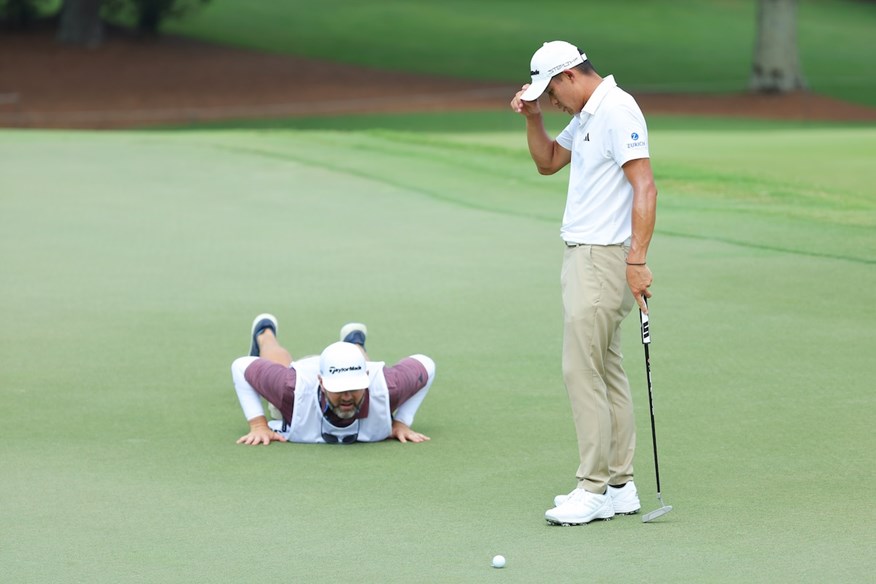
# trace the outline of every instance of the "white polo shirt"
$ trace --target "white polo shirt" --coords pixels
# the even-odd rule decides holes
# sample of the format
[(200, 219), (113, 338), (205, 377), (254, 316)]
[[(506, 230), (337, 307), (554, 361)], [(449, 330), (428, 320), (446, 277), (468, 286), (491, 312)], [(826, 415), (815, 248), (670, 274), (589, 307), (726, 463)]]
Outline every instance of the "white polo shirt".
[(633, 190), (621, 167), (632, 159), (649, 158), (647, 129), (644, 117), (633, 97), (618, 87), (613, 76), (609, 75), (603, 79), (581, 111), (555, 139), (558, 144), (572, 153), (568, 193), (560, 235), (566, 242), (600, 245), (621, 244), (631, 237), (631, 219)]

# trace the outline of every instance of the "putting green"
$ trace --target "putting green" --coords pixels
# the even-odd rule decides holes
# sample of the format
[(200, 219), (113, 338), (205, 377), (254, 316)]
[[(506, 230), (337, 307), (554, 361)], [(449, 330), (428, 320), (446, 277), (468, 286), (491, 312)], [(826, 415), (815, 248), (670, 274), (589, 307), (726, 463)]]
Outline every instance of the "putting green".
[[(550, 528), (542, 518), (553, 497), (574, 487), (576, 443), (560, 373), (559, 226), (566, 176), (539, 177), (531, 166), (521, 132), (419, 133), (401, 131), (0, 132), (3, 174), (0, 201), (0, 318), (0, 436), (3, 454), (0, 563), (14, 582), (235, 582), (278, 578), (301, 582), (579, 582), (583, 579), (661, 582), (796, 582), (861, 581), (876, 567), (866, 544), (872, 537), (872, 420), (876, 308), (870, 291), (876, 286), (876, 204), (872, 192), (876, 130), (840, 129), (694, 132), (663, 127), (651, 136), (660, 197), (658, 226), (649, 259), (655, 274), (652, 305), (652, 367), (664, 499), (676, 509), (651, 525), (631, 516), (578, 528)], [(413, 426), (433, 438), (428, 444), (241, 447), (234, 442), (247, 429), (230, 383), (229, 363), (247, 350), (250, 318), (267, 309), (280, 317), (280, 338), (295, 355), (318, 352), (349, 319), (368, 323), (371, 356), (390, 361), (418, 351), (436, 358), (439, 375)], [(638, 414), (637, 482), (645, 511), (656, 508), (643, 358), (635, 318), (626, 321), (624, 347)], [(495, 554), (507, 557), (506, 569), (489, 567)]]

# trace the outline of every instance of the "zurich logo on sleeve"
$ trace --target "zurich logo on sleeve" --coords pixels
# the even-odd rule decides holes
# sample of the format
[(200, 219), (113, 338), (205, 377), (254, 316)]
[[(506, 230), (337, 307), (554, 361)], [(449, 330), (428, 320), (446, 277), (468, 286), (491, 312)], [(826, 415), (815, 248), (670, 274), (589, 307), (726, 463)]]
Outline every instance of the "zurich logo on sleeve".
[(644, 140), (640, 140), (640, 135), (635, 131), (630, 134), (631, 141), (625, 145), (629, 149), (644, 147), (646, 146), (646, 142)]

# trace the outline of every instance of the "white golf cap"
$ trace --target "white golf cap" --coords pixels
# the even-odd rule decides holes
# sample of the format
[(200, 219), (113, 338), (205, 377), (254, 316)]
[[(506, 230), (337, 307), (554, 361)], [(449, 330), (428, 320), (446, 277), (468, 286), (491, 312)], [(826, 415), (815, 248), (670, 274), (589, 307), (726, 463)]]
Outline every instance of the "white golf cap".
[(322, 379), (322, 387), (327, 391), (335, 393), (365, 389), (369, 387), (369, 378), (366, 367), (365, 355), (357, 344), (344, 342), (336, 342), (325, 348), (320, 357), (319, 373)]
[(552, 77), (581, 63), (587, 59), (586, 55), (573, 45), (564, 41), (545, 42), (533, 55), (531, 62), (531, 84), (520, 97), (525, 101), (535, 101), (544, 93)]

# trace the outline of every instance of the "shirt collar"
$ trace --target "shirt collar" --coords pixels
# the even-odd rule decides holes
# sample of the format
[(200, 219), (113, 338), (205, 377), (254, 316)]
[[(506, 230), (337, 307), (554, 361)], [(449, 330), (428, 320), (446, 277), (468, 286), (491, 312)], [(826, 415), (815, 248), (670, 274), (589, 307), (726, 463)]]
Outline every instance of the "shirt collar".
[(587, 116), (591, 116), (595, 114), (604, 99), (610, 90), (618, 86), (613, 75), (607, 75), (597, 87), (585, 104), (583, 109), (578, 115), (579, 121), (584, 122)]

